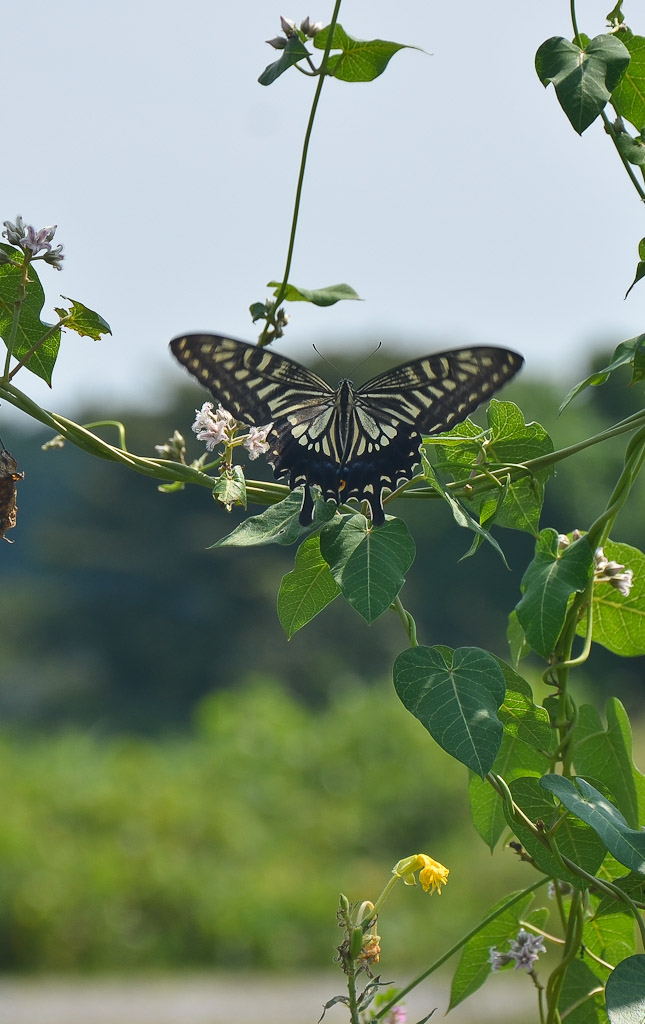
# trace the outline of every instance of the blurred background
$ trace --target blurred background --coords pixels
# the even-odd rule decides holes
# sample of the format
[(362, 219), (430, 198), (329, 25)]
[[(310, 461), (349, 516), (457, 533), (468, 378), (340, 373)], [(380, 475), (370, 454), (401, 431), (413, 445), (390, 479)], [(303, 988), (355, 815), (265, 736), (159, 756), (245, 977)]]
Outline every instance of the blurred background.
[[(0, 408), (0, 434), (22, 469), (18, 526), (0, 548), (0, 782), (5, 804), (0, 837), (0, 969), (14, 974), (212, 970), (304, 970), (329, 965), (339, 938), (334, 918), (339, 890), (356, 900), (376, 898), (396, 860), (421, 848), (451, 868), (451, 883), (440, 898), (395, 891), (382, 924), (385, 971), (407, 971), (429, 964), (505, 892), (528, 883), (527, 870), (505, 849), (490, 858), (469, 823), (465, 776), (401, 708), (391, 686), (391, 661), (406, 644), (397, 619), (384, 615), (372, 629), (338, 600), (287, 644), (274, 611), (279, 580), (294, 564), (290, 549), (206, 550), (241, 518), (218, 509), (204, 489), (161, 495), (152, 482), (72, 449), (42, 452), (47, 435), (6, 404)], [(321, 310), (298, 303), (280, 350), (301, 359), (335, 383), (333, 370), (312, 358), (312, 343), (343, 372), (382, 342), (382, 349), (357, 372), (357, 381), (409, 356), (454, 344), (497, 343), (527, 356), (526, 372), (503, 393), (551, 430), (557, 448), (578, 441), (642, 407), (642, 386), (627, 390), (628, 374), (584, 395), (558, 419), (556, 410), (570, 385), (604, 362), (617, 343), (642, 331), (639, 288), (623, 303), (637, 260), (639, 207), (599, 126), (578, 139), (532, 69), (535, 49), (549, 35), (570, 34), (565, 3), (548, 0), (522, 10), (502, 2), (492, 12), (471, 0), (455, 5), (416, 0), (396, 7), (381, 0), (346, 0), (340, 19), (349, 34), (408, 42), (428, 51), (403, 50), (370, 87), (327, 83), (315, 132), (292, 282), (310, 288), (346, 280), (366, 300)], [(247, 309), (282, 272), (298, 160), (312, 84), (294, 71), (264, 90), (256, 77), (277, 54), (262, 42), (279, 31), (279, 14), (328, 20), (329, 9), (270, 11), (257, 0), (240, 5), (119, 3), (101, 9), (71, 0), (12, 7), (2, 21), (27, 66), (15, 102), (4, 105), (5, 138), (16, 140), (16, 157), (0, 167), (1, 220), (20, 214), (37, 227), (56, 222), (67, 256), (62, 276), (43, 266), (41, 276), (52, 306), (62, 290), (101, 312), (114, 333), (100, 344), (71, 335), (64, 338), (52, 390), (23, 372), (18, 382), (35, 400), (77, 420), (124, 419), (131, 451), (148, 455), (177, 428), (186, 435), (204, 395), (167, 355), (168, 338), (183, 330), (215, 330), (254, 340)], [(425, 643), (480, 645), (506, 657), (505, 622), (533, 545), (530, 536), (497, 532), (512, 571), (488, 547), (460, 562), (471, 541), (438, 502), (399, 503), (419, 549), (403, 594)], [(620, 467), (625, 442), (618, 439), (564, 462), (548, 489), (543, 525), (570, 532), (600, 512)], [(636, 716), (642, 705), (643, 658), (620, 662), (595, 650), (586, 683), (590, 700), (615, 692)], [(642, 545), (642, 483), (613, 538)], [(582, 31), (602, 33), (607, 4), (587, 0)]]

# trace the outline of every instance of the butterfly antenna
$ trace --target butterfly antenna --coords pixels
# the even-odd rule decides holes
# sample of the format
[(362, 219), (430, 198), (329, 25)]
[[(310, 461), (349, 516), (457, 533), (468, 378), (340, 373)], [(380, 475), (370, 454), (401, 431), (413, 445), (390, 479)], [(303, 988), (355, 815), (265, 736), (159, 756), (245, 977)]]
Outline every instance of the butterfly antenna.
[(379, 342), (374, 350), (368, 353), (352, 368), (351, 372), (352, 376), (364, 363), (370, 359), (379, 351), (382, 346), (382, 342)]
[(312, 346), (314, 350), (321, 359), (326, 363), (331, 366), (333, 370), (337, 373), (341, 372), (339, 369), (332, 361), (322, 354), (314, 343)]

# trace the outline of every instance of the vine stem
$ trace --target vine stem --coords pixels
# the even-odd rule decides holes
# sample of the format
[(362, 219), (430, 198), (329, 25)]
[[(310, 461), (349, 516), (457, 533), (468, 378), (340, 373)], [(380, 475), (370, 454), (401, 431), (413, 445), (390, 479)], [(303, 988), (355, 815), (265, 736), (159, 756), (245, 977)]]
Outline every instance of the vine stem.
[(360, 1024), (360, 1021), (358, 1008), (356, 986), (356, 975), (353, 969), (347, 978), (348, 996), (348, 1004), (350, 1012), (350, 1016), (351, 1024)]
[(645, 193), (630, 163), (619, 149), (616, 138), (616, 131), (605, 111), (601, 111), (601, 116), (606, 132), (611, 138), (623, 166), (639, 196), (642, 202), (645, 202)]
[(580, 46), (581, 41), (577, 23), (577, 19), (575, 7), (575, 0), (570, 0), (570, 14), (573, 28), (574, 36), (574, 41), (576, 45)]
[[(296, 190), (286, 262), (282, 282), (274, 301), (273, 308), (276, 311), (285, 296), (288, 284), (294, 249), (301, 200), (309, 146), (317, 110), (326, 74), (326, 67), (331, 49), (333, 38), (342, 0), (336, 0), (329, 28), (329, 34), (320, 66), (317, 73), (318, 79), (304, 138)], [(258, 342), (259, 347), (266, 345), (268, 341), (267, 334), (270, 323), (268, 320)]]
[(411, 647), (415, 647), (419, 645), (417, 639), (416, 624), (412, 615), (404, 607), (399, 596), (397, 595), (390, 607), (397, 612), (405, 630)]
[(509, 900), (488, 915), (478, 924), (450, 948), (429, 967), (406, 986), (402, 989), (397, 991), (397, 995), (373, 1015), (375, 1020), (381, 1019), (395, 1007), (405, 996), (439, 968), (451, 957), (462, 948), (485, 927), (517, 902), (547, 883), (549, 879), (543, 878), (517, 893)]

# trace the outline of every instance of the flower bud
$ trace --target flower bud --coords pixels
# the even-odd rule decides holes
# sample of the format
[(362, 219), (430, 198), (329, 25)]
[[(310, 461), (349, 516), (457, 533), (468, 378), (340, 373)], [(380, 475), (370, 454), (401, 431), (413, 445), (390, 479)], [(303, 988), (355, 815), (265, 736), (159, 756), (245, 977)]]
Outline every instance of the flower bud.
[(281, 15), (280, 18), (281, 26), (287, 38), (291, 38), (297, 34), (296, 23), (290, 19), (286, 18)]
[(311, 22), (311, 21), (308, 15), (301, 23), (300, 28), (303, 33), (310, 38), (314, 38), (322, 29), (322, 22)]

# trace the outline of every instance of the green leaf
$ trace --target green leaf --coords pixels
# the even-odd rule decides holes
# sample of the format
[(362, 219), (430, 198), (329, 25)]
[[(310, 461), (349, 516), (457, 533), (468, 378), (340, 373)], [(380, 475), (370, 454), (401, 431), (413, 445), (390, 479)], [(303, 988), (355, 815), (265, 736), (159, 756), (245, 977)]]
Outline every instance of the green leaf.
[(320, 540), (318, 535), (313, 535), (305, 540), (297, 550), (294, 569), (283, 577), (278, 595), (277, 606), (279, 619), (289, 639), (329, 604), (340, 592), (340, 588), (333, 578), (327, 564), (320, 553)]
[(558, 1000), (560, 1019), (567, 1024), (607, 1024), (607, 1018), (604, 1009), (604, 1001), (601, 988), (608, 971), (590, 958), (583, 961), (574, 958), (568, 965)]
[(634, 278), (624, 297), (626, 299), (634, 287), (645, 275), (645, 262), (641, 260), (637, 264)]
[(417, 646), (402, 652), (394, 662), (394, 684), (398, 695), (404, 705), (424, 726), (443, 749), (482, 778), (490, 769), (499, 751), (503, 728), (497, 713), (505, 694), (505, 679), (499, 663), (490, 653), (477, 648), (463, 648), (453, 651), (448, 648)]
[(525, 573), (521, 583), (523, 596), (516, 609), (519, 622), (531, 647), (539, 654), (547, 658), (551, 655), (563, 626), (569, 598), (572, 593), (584, 590), (593, 570), (593, 553), (585, 536), (574, 542), (560, 552), (558, 548), (558, 536), (555, 530), (549, 528), (540, 533), (536, 546), (536, 553)]
[[(595, 372), (576, 385), (568, 393), (560, 407), (559, 414), (563, 411), (572, 399), (587, 387), (601, 385), (606, 381), (612, 372), (621, 366), (634, 364), (639, 355), (645, 360), (645, 334), (642, 334), (619, 344), (615, 350), (609, 364), (604, 368)], [(635, 372), (631, 384), (635, 383), (638, 379)]]
[(535, 920), (535, 912), (530, 913), (529, 909), (534, 899), (534, 895), (514, 892), (505, 897), (491, 908), (485, 916), (487, 918), (501, 910), (494, 919), (480, 928), (464, 947), (452, 983), (449, 1011), (481, 987), (491, 973), (489, 958), (491, 948), (495, 948), (500, 952), (506, 951), (510, 940), (516, 939), (523, 922), (529, 920), (538, 926), (544, 926), (548, 915), (547, 911), (539, 910)]
[(301, 60), (310, 56), (310, 53), (301, 41), (297, 34), (287, 40), (286, 47), (282, 50), (280, 58), (266, 67), (257, 80), (262, 85), (267, 86), (271, 84), (286, 71)]
[(628, 121), (640, 132), (645, 123), (645, 38), (638, 35), (633, 35), (630, 30), (620, 32), (620, 38), (630, 55), (629, 65), (623, 77), (612, 93), (612, 101), (618, 114)]
[(476, 534), (471, 547), (462, 559), (474, 554), (482, 540), (488, 541), (494, 548), (500, 556), (505, 566), (509, 568), (506, 558), (496, 539), (467, 512), (457, 500), (439, 481), (424, 451), (422, 451), (422, 466), (425, 479), (433, 489), (437, 491), (450, 507), (454, 520), (460, 527), (469, 529)]
[[(607, 540), (603, 548), (606, 557), (633, 570), (633, 585), (628, 595), (622, 595), (610, 582), (596, 583), (593, 589), (593, 622), (592, 639), (616, 654), (626, 657), (632, 657), (645, 654), (645, 555), (637, 549), (629, 545)], [(587, 619), (586, 614), (577, 625), (577, 634), (586, 635)]]
[(630, 827), (637, 827), (640, 821), (645, 820), (645, 777), (635, 766), (632, 759), (632, 743), (631, 724), (623, 706), (617, 698), (610, 698), (606, 704), (607, 729), (604, 729), (597, 709), (590, 705), (582, 705), (579, 710), (579, 717), (574, 736), (574, 763), (576, 774), (598, 779), (610, 791)]
[[(335, 26), (331, 50), (342, 50), (341, 54), (330, 55), (326, 68), (326, 73), (344, 82), (367, 82), (373, 80), (384, 72), (392, 56), (402, 48), (418, 48), (378, 39), (367, 41), (356, 39), (347, 34), (339, 23)], [(326, 26), (314, 39), (314, 46), (318, 49), (326, 49), (330, 26)]]
[[(469, 420), (440, 437), (440, 443), (435, 448), (441, 468), (449, 471), (455, 480), (466, 482), (485, 467), (492, 468), (517, 465), (553, 452), (553, 442), (545, 429), (537, 422), (526, 423), (520, 409), (515, 403), (492, 399), (487, 412), (489, 429), (484, 436), (482, 430)], [(537, 534), (540, 514), (544, 498), (544, 484), (553, 471), (552, 467), (547, 467), (529, 475), (519, 477), (502, 487), (491, 482), (490, 489), (479, 491), (471, 498), (464, 498), (464, 503), (478, 512), (482, 523), (490, 520), (501, 526)], [(458, 437), (462, 444), (455, 444)]]
[(103, 334), (112, 334), (109, 324), (97, 313), (78, 301), (65, 296), (60, 296), (71, 304), (71, 309), (55, 308), (56, 313), (62, 318), (69, 317), (64, 325), (64, 329), (72, 330), (82, 336), (90, 337), (95, 340), (99, 340)]
[(387, 517), (384, 525), (375, 530), (362, 514), (337, 515), (333, 521), (322, 528), (320, 542), (320, 550), (345, 598), (370, 624), (390, 606), (405, 582), (405, 574), (414, 560), (415, 545), (403, 520)]
[[(560, 822), (556, 835), (559, 852), (591, 874), (595, 874), (606, 854), (606, 846), (592, 828), (575, 817), (568, 815)], [(557, 822), (560, 814), (553, 797), (543, 789), (544, 777), (540, 780), (527, 777), (512, 781), (509, 787), (514, 800), (531, 822), (543, 821), (547, 829)], [(580, 889), (584, 889), (589, 885), (586, 880), (568, 870), (561, 867), (559, 862), (543, 843), (537, 839), (531, 829), (515, 821), (509, 815), (508, 824), (518, 839), (548, 877), (557, 877)]]
[(620, 962), (615, 968), (606, 982), (605, 996), (610, 1024), (641, 1024), (645, 1019), (645, 954), (640, 953), (630, 957)]
[[(641, 902), (645, 901), (645, 876), (637, 872), (630, 872), (626, 875), (616, 874), (607, 880), (612, 882), (614, 886), (636, 901)], [(625, 909), (625, 903), (616, 896), (605, 895), (600, 901), (596, 912), (596, 916), (607, 914), (612, 915)], [(601, 876), (605, 878), (605, 866), (611, 858), (609, 854), (602, 869)], [(624, 867), (615, 862), (622, 872)]]
[(234, 465), (230, 472), (224, 472), (217, 481), (213, 489), (213, 494), (216, 499), (230, 511), (233, 506), (238, 504), (247, 507), (246, 482), (243, 468), (239, 465)]
[(538, 76), (545, 87), (551, 82), (554, 86), (558, 100), (574, 129), (580, 134), (599, 116), (625, 72), (630, 60), (629, 52), (623, 43), (613, 35), (600, 35), (591, 40), (584, 50), (562, 37), (553, 37), (541, 45), (536, 54), (535, 65)]
[(314, 526), (302, 527), (299, 522), (299, 517), (302, 499), (300, 490), (291, 492), (283, 501), (270, 506), (258, 515), (247, 518), (229, 534), (214, 544), (211, 548), (230, 546), (256, 546), (276, 543), (282, 545), (289, 545), (304, 537), (323, 522), (328, 521), (337, 513), (334, 505), (320, 501), (316, 502), (316, 521)]
[[(487, 462), (505, 465), (520, 464), (552, 453), (554, 449), (552, 439), (544, 428), (537, 422), (526, 423), (520, 409), (513, 402), (504, 402), (492, 399), (487, 413), (490, 430), (490, 439), (486, 449)], [(544, 498), (544, 485), (553, 472), (553, 467), (548, 466), (511, 482), (500, 506), (495, 512), (495, 521), (498, 525), (527, 532), (537, 536), (539, 528), (539, 520)], [(491, 499), (482, 502), (480, 513), (482, 520), (486, 520)]]
[[(292, 302), (301, 301), (310, 302), (320, 307), (330, 306), (342, 300), (361, 300), (359, 295), (348, 285), (342, 283), (313, 290), (309, 290), (288, 284), (283, 300)], [(273, 295), (277, 297), (282, 286), (281, 282), (271, 281), (266, 286), (274, 289)]]
[(268, 310), (265, 302), (258, 301), (251, 304), (249, 308), (253, 323), (257, 322), (257, 321), (266, 317)]
[[(498, 713), (504, 732), (500, 749), (492, 767), (493, 772), (500, 775), (508, 782), (516, 778), (526, 776), (541, 777), (550, 767), (549, 752), (554, 743), (554, 735), (545, 709), (534, 704), (530, 685), (508, 665), (497, 659), (505, 677), (506, 695)], [(502, 799), (488, 783), (472, 774), (469, 783), (469, 797), (474, 827), (492, 851), (507, 826)]]
[[(616, 963), (635, 951), (634, 919), (630, 909), (624, 904), (619, 904), (616, 900), (591, 896), (591, 905), (595, 907), (595, 914), (584, 923), (583, 944), (588, 951), (606, 962)], [(607, 971), (601, 979), (606, 982), (608, 971)], [(641, 876), (641, 884), (645, 879)]]
[(526, 641), (526, 637), (517, 617), (517, 613), (514, 609), (509, 615), (506, 635), (511, 655), (511, 659), (513, 666), (517, 667), (521, 659), (527, 656), (531, 650), (530, 646)]
[(556, 795), (564, 806), (594, 830), (607, 848), (619, 862), (634, 871), (645, 874), (645, 833), (639, 830), (631, 829), (618, 809), (595, 788), (579, 776), (572, 780), (562, 776), (550, 774), (543, 777), (539, 783), (544, 789)]
[[(32, 263), (29, 269), (29, 282), (26, 288), (26, 295), (22, 308), (12, 356), (20, 361), (52, 326), (39, 318), (46, 298), (39, 279)], [(18, 296), (22, 267), (3, 263), (0, 267), (0, 336), (8, 343), (13, 319), (14, 306)], [(26, 368), (51, 385), (51, 379), (60, 344), (61, 333), (59, 328), (41, 345), (25, 364)], [(22, 263), (23, 253), (12, 246), (0, 243), (0, 250), (16, 262)]]

